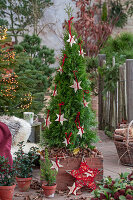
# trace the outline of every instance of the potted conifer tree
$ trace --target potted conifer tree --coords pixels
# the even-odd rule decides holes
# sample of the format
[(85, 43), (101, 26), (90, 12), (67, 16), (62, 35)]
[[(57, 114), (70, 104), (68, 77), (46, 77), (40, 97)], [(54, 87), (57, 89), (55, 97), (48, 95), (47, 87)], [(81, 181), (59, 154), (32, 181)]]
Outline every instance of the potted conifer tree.
[[(92, 143), (97, 143), (98, 139), (96, 132), (94, 128), (96, 125), (96, 120), (95, 115), (91, 107), (91, 95), (90, 82), (87, 78), (86, 69), (86, 64), (84, 56), (84, 52), (82, 48), (82, 39), (78, 37), (76, 33), (72, 28), (72, 23), (73, 17), (71, 17), (66, 24), (66, 30), (64, 34), (64, 47), (62, 50), (62, 54), (59, 68), (57, 69), (56, 74), (54, 80), (53, 90), (51, 95), (51, 99), (47, 108), (46, 112), (45, 129), (43, 133), (44, 145), (49, 145), (49, 154), (52, 161), (53, 167), (58, 171), (57, 178), (57, 189), (62, 190), (67, 190), (69, 185), (73, 184), (73, 178), (70, 179), (70, 175), (66, 173), (66, 171), (79, 168), (82, 162), (83, 156), (85, 157), (88, 165), (93, 168), (103, 169), (103, 159), (99, 152)], [(102, 171), (98, 176), (97, 175), (99, 181), (102, 177)], [(76, 191), (74, 187), (72, 191)]]
[(34, 161), (38, 158), (37, 151), (38, 148), (34, 147), (31, 147), (29, 152), (28, 153), (24, 153), (24, 149), (23, 151), (24, 146), (23, 141), (17, 145), (19, 148), (17, 152), (15, 152), (16, 158), (15, 156), (14, 162), (14, 166), (16, 170), (16, 179), (18, 186), (19, 190), (23, 192), (27, 191), (29, 190), (32, 178), (32, 171), (35, 164), (34, 165)]
[(0, 156), (0, 199), (3, 200), (11, 200), (13, 199), (13, 195), (16, 184), (15, 186), (15, 169), (9, 165), (7, 157), (6, 160), (4, 156)]
[(40, 159), (41, 173), (42, 187), (44, 191), (45, 196), (48, 197), (54, 197), (54, 195), (56, 188), (57, 184), (56, 186), (56, 176), (57, 172), (55, 170), (51, 169), (52, 165), (52, 164), (48, 156), (48, 152), (46, 148), (45, 150), (45, 162), (44, 162), (41, 160)]

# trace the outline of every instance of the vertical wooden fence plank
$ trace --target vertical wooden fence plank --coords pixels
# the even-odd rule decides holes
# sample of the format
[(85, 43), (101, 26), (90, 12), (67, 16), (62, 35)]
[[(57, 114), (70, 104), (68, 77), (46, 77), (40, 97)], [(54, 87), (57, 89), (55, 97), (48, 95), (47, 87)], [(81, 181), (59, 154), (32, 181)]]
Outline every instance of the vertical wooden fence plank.
[[(103, 82), (104, 84), (103, 79), (99, 73), (98, 84), (98, 126), (99, 130), (102, 130), (103, 126)], [(106, 59), (106, 55), (104, 54), (100, 54), (98, 55), (99, 61), (99, 66), (102, 67), (104, 63), (104, 62)]]
[(129, 123), (132, 119), (133, 121), (133, 59), (127, 59), (126, 62), (126, 77), (127, 93), (127, 113), (128, 121)]

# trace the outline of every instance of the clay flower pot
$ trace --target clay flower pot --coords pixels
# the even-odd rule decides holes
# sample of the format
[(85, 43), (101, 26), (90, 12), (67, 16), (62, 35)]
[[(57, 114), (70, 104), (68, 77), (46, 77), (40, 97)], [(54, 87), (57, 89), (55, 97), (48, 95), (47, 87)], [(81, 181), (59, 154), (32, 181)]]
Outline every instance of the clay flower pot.
[(0, 199), (3, 200), (12, 200), (13, 199), (13, 195), (14, 191), (16, 185), (11, 185), (13, 186), (0, 186)]
[(30, 189), (30, 185), (31, 183), (32, 177), (26, 178), (20, 178), (16, 177), (16, 180), (18, 185), (19, 191), (24, 192), (28, 191)]
[(57, 185), (56, 184), (52, 186), (47, 186), (49, 185), (42, 184), (42, 188), (44, 192), (45, 197), (54, 197), (55, 192)]

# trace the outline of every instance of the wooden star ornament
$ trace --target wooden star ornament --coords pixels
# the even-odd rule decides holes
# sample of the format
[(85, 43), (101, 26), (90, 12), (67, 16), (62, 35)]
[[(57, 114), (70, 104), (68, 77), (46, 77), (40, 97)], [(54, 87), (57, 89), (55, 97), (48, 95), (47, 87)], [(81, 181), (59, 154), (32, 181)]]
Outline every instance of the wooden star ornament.
[(72, 88), (74, 88), (75, 93), (76, 93), (78, 89), (82, 89), (81, 85), (80, 87), (81, 81), (80, 82), (76, 82), (75, 79), (73, 85), (69, 86)]
[(75, 36), (71, 36), (69, 33), (69, 40), (68, 38), (67, 42), (70, 42), (71, 48), (73, 44), (76, 43), (74, 39)]
[(63, 122), (66, 121), (68, 120), (64, 118), (64, 114), (61, 115), (59, 114), (60, 115), (56, 114), (57, 115), (57, 119), (54, 121), (59, 121), (63, 126)]
[(59, 159), (58, 161), (56, 156), (56, 162), (51, 160), (52, 164), (52, 165), (51, 169), (55, 169), (58, 173), (58, 169), (61, 167), (62, 167), (64, 166), (60, 164), (59, 161)]
[[(84, 157), (83, 156), (79, 169), (75, 170), (72, 170), (66, 171), (76, 179), (75, 184), (71, 187), (67, 187), (71, 190), (69, 191), (70, 195), (72, 193), (76, 195), (76, 191), (84, 186), (85, 186), (91, 189), (92, 190), (96, 189), (96, 186), (94, 182), (94, 178), (99, 172), (100, 174), (100, 170), (96, 169), (92, 169), (88, 166), (86, 161)], [(76, 188), (74, 191), (75, 186)]]

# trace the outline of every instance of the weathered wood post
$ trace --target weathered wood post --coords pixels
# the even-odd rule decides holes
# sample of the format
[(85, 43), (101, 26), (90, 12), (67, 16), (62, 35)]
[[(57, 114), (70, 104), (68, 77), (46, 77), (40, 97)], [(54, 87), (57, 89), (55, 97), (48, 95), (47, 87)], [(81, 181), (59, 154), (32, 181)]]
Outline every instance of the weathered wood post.
[(127, 59), (126, 62), (126, 79), (127, 95), (127, 115), (128, 121), (129, 123), (132, 119), (133, 121), (133, 59)]
[[(102, 130), (103, 126), (103, 122), (102, 124), (103, 120), (102, 121), (103, 114), (103, 86), (104, 88), (103, 83), (103, 79), (99, 73), (98, 82), (98, 126), (99, 130)], [(104, 64), (106, 60), (106, 55), (104, 54), (99, 54), (98, 57), (99, 62), (99, 66), (102, 67)]]

